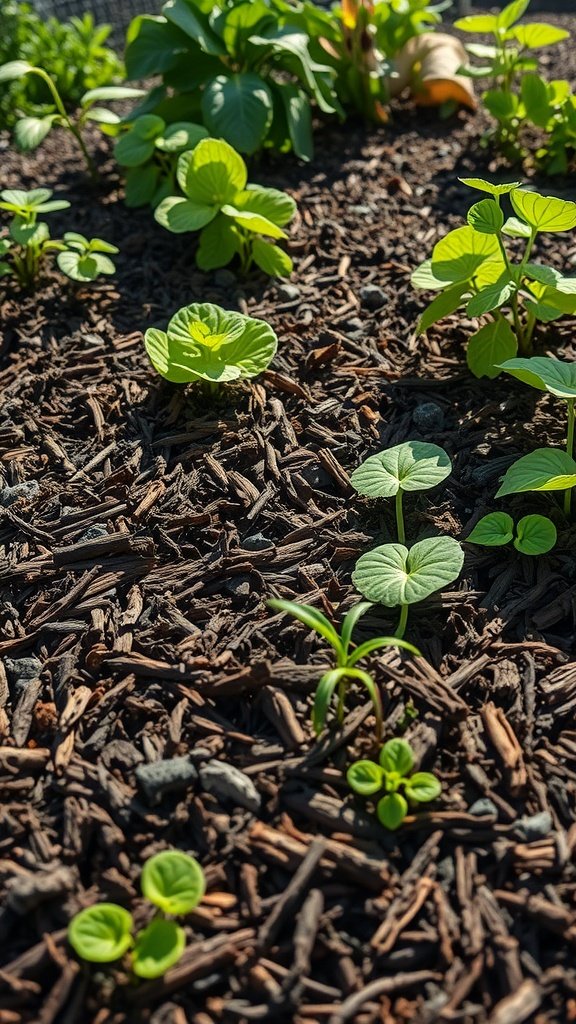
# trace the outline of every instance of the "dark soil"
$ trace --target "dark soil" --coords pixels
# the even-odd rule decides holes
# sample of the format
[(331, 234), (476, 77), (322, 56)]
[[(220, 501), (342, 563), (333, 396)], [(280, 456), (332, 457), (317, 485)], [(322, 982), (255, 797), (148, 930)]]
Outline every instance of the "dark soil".
[[(0, 1023), (207, 1024), (250, 1021), (520, 1024), (576, 1021), (576, 763), (574, 635), (576, 602), (576, 533), (555, 501), (533, 495), (506, 506), (513, 512), (544, 511), (557, 521), (560, 543), (551, 555), (536, 559), (469, 546), (460, 582), (412, 612), (408, 633), (427, 659), (419, 664), (390, 650), (369, 663), (386, 703), (386, 739), (404, 730), (423, 766), (443, 779), (443, 796), (393, 834), (382, 831), (366, 802), (351, 795), (342, 771), (355, 756), (373, 754), (373, 718), (360, 693), (351, 695), (344, 729), (315, 742), (310, 727), (311, 695), (329, 659), (325, 643), (263, 603), (273, 595), (314, 603), (336, 620), (359, 599), (349, 581), (356, 558), (381, 537), (381, 510), (353, 494), (348, 475), (366, 455), (406, 439), (429, 439), (447, 448), (455, 467), (446, 484), (409, 505), (408, 532), (412, 540), (435, 530), (462, 538), (493, 503), (499, 478), (513, 459), (537, 446), (562, 444), (565, 423), (558, 404), (508, 380), (477, 381), (464, 364), (465, 325), (449, 320), (420, 340), (413, 333), (422, 300), (410, 288), (409, 273), (447, 228), (459, 225), (472, 197), (457, 176), (482, 172), (514, 177), (478, 145), (485, 121), (462, 114), (449, 123), (399, 106), (390, 129), (328, 126), (317, 134), (317, 161), (305, 168), (290, 158), (262, 160), (251, 178), (290, 190), (299, 204), (290, 244), (295, 261), (294, 295), (262, 278), (239, 281), (229, 270), (207, 276), (194, 269), (194, 240), (164, 233), (147, 211), (127, 211), (105, 142), (97, 142), (104, 184), (92, 191), (63, 135), (53, 136), (34, 159), (15, 156), (4, 143), (3, 187), (51, 185), (73, 208), (52, 218), (54, 232), (72, 228), (119, 244), (118, 273), (111, 283), (77, 291), (49, 277), (34, 297), (4, 297), (0, 427), (0, 791)], [(81, 967), (66, 944), (65, 929), (74, 912), (100, 899), (121, 902), (143, 923), (149, 912), (137, 893), (145, 858), (172, 845), (197, 855), (206, 870), (209, 894), (186, 922), (189, 945), (182, 962), (161, 980), (135, 985), (123, 968)], [(141, 343), (144, 328), (165, 323), (179, 307), (201, 298), (269, 319), (281, 342), (271, 370), (251, 384), (230, 388), (214, 403), (154, 376)], [(208, 792), (202, 783), (202, 765), (232, 764), (255, 786), (255, 792)], [(574, 359), (573, 324), (567, 319), (539, 331), (538, 350)], [(574, 238), (554, 235), (542, 245), (541, 256), (568, 272), (576, 262)], [(141, 767), (165, 761), (176, 789), (143, 788)], [(363, 618), (359, 638), (393, 630), (396, 621), (383, 608)], [(551, 77), (575, 72), (574, 51), (563, 45), (549, 67)], [(365, 307), (362, 288), (380, 285), (384, 304), (375, 312)], [(576, 199), (573, 179), (540, 183), (545, 190)]]

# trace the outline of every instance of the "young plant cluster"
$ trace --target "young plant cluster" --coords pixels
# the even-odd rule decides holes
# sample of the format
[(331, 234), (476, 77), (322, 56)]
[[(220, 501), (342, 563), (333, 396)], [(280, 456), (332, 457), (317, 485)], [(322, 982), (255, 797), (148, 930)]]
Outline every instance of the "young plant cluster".
[(132, 973), (138, 978), (151, 979), (160, 977), (181, 959), (186, 943), (185, 931), (172, 919), (189, 913), (201, 902), (205, 889), (205, 881), (202, 868), (194, 858), (178, 850), (169, 850), (157, 854), (146, 861), (141, 874), (141, 893), (156, 909), (155, 915), (145, 928), (136, 932), (132, 914), (123, 907), (113, 903), (100, 903), (80, 911), (71, 921), (68, 930), (68, 941), (79, 957), (91, 963), (106, 964), (119, 960), (129, 953)]
[(389, 830), (396, 830), (402, 823), (408, 813), (409, 805), (425, 803), (435, 800), (441, 794), (441, 783), (432, 773), (419, 771), (414, 773), (415, 763), (414, 753), (408, 741), (398, 738), (394, 738), (385, 743), (380, 751), (378, 763), (368, 760), (360, 760), (352, 764), (347, 771), (347, 781), (354, 792), (364, 797), (373, 797), (382, 794), (376, 802), (376, 814), (381, 824)]
[[(440, 292), (419, 318), (417, 332), (423, 333), (440, 320), (463, 307), (468, 318), (477, 320), (480, 325), (468, 341), (467, 356), (468, 366), (477, 377), (496, 377), (501, 371), (501, 363), (518, 355), (531, 355), (534, 330), (537, 323), (547, 323), (576, 312), (576, 278), (566, 277), (556, 270), (533, 259), (534, 245), (540, 233), (560, 233), (576, 228), (576, 203), (561, 198), (544, 196), (520, 187), (519, 182), (496, 185), (479, 178), (462, 178), (463, 183), (484, 193), (485, 197), (471, 207), (467, 216), (467, 224), (450, 232), (435, 245), (431, 258), (423, 262), (412, 274), (412, 283), (417, 288)], [(501, 205), (505, 197), (511, 202), (512, 215), (506, 218)]]

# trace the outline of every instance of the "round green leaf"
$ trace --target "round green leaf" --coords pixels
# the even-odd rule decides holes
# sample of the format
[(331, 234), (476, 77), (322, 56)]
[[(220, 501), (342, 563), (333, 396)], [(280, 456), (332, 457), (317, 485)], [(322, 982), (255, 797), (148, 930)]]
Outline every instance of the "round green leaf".
[(554, 548), (557, 540), (557, 533), (555, 525), (548, 517), (536, 514), (523, 517), (517, 524), (517, 536), (513, 543), (517, 550), (524, 554), (533, 556), (547, 553)]
[(57, 254), (57, 265), (62, 272), (71, 279), (80, 282), (92, 282), (98, 275), (99, 271), (97, 262), (94, 256), (81, 253), (75, 250), (66, 250)]
[(266, 83), (259, 75), (248, 72), (230, 76), (220, 75), (216, 77), (206, 86), (202, 98), (202, 113), (205, 124), (214, 136), (222, 137), (240, 152), (250, 154), (261, 148), (272, 121), (273, 111), (273, 102), (271, 93)]
[(178, 161), (177, 176), (179, 184), (186, 196), (197, 204), (219, 207), (234, 200), (237, 193), (246, 187), (247, 179), (246, 166), (241, 156), (225, 141), (209, 138), (200, 141), (193, 151), (182, 154)]
[(370, 497), (392, 497), (400, 490), (415, 492), (432, 488), (441, 482), (450, 474), (452, 467), (448, 454), (440, 447), (429, 442), (409, 441), (393, 447), (368, 458), (351, 475), (351, 483), (358, 493)]
[(531, 226), (539, 231), (560, 232), (570, 230), (576, 226), (576, 203), (555, 197), (547, 197), (521, 189), (515, 189), (510, 193), (511, 202), (516, 213)]
[(502, 546), (513, 540), (514, 522), (509, 513), (499, 512), (492, 512), (483, 517), (476, 525), (466, 539), (470, 543), (486, 546)]
[(78, 955), (88, 961), (98, 963), (112, 962), (123, 956), (132, 944), (131, 932), (133, 923), (131, 914), (123, 908), (113, 903), (100, 903), (79, 912), (70, 922), (67, 935), (69, 943)]
[(492, 199), (483, 199), (472, 206), (468, 212), (467, 217), (468, 224), (475, 230), (484, 234), (492, 234), (497, 235), (502, 229), (504, 222), (504, 217), (501, 209), (497, 202)]
[(383, 787), (383, 771), (381, 767), (373, 762), (368, 760), (360, 760), (351, 765), (347, 772), (347, 780), (350, 786), (354, 791), (363, 796), (370, 796), (380, 791)]
[(273, 188), (250, 184), (235, 197), (234, 204), (238, 209), (256, 214), (281, 227), (286, 226), (292, 219), (296, 211), (296, 204), (293, 198), (284, 192)]
[(166, 850), (147, 860), (143, 868), (141, 878), (141, 887), (143, 895), (167, 914), (178, 915), (187, 913), (197, 906), (204, 894), (205, 888), (204, 874), (200, 865), (193, 857), (179, 850)]
[(48, 115), (44, 117), (25, 117), (20, 119), (16, 124), (14, 133), (17, 146), (25, 152), (31, 151), (38, 147), (51, 130), (56, 115)]
[(432, 269), (432, 259), (424, 260), (412, 273), (410, 279), (413, 287), (424, 290), (432, 290), (437, 291), (444, 290), (449, 282), (436, 276)]
[(409, 551), (403, 544), (389, 544), (381, 546), (361, 556), (356, 565), (352, 578), (354, 585), (369, 600), (391, 607), (419, 602), (456, 579), (462, 568), (464, 556), (461, 546), (455, 539), (448, 537), (436, 537), (419, 541)]
[(514, 358), (502, 363), (500, 368), (525, 383), (539, 390), (546, 391), (557, 397), (568, 399), (576, 398), (576, 363), (569, 363), (550, 357), (533, 357), (531, 358)]
[(377, 816), (381, 824), (389, 830), (395, 830), (400, 826), (408, 811), (408, 805), (404, 797), (398, 793), (391, 793), (382, 798), (378, 803), (377, 808)]
[(437, 798), (441, 792), (441, 784), (437, 778), (432, 774), (427, 772), (417, 772), (405, 783), (405, 792), (408, 799), (417, 802), (423, 803), (431, 801)]
[(471, 178), (460, 178), (459, 180), (464, 184), (468, 186), (487, 193), (496, 197), (509, 193), (520, 186), (520, 182), (516, 182), (501, 184), (495, 184), (480, 178), (473, 177)]
[(208, 137), (208, 131), (201, 125), (195, 124), (191, 122), (176, 122), (166, 127), (162, 135), (155, 139), (156, 148), (164, 152), (173, 153), (178, 153), (184, 151), (192, 151), (199, 142)]
[(142, 978), (151, 979), (161, 977), (166, 971), (180, 960), (185, 948), (186, 942), (184, 930), (172, 921), (159, 918), (152, 921), (147, 928), (138, 933), (133, 951), (132, 968), (135, 975)]
[(517, 460), (506, 472), (503, 482), (495, 497), (530, 491), (566, 490), (576, 486), (576, 462), (565, 451), (558, 449), (540, 448)]
[(394, 738), (385, 743), (380, 752), (379, 758), (381, 766), (387, 772), (396, 772), (402, 777), (406, 776), (413, 769), (415, 761), (413, 752), (411, 746), (407, 741), (400, 738)]
[(216, 205), (208, 205), (180, 197), (170, 196), (162, 200), (154, 211), (154, 216), (157, 222), (167, 229), (175, 233), (183, 233), (200, 230), (214, 219), (219, 209)]
[(434, 246), (432, 258), (432, 272), (436, 277), (449, 283), (471, 280), (483, 262), (491, 258), (499, 257), (500, 252), (497, 238), (493, 235), (485, 234), (476, 231), (469, 225), (465, 225), (450, 232)]
[(31, 245), (40, 245), (48, 240), (50, 236), (50, 232), (46, 223), (42, 222), (34, 224), (26, 224), (17, 216), (10, 225), (9, 229), (11, 238), (18, 244), (26, 246)]
[(135, 130), (129, 130), (126, 134), (122, 135), (116, 142), (114, 148), (114, 155), (119, 164), (129, 167), (136, 167), (146, 162), (152, 157), (155, 147), (155, 143), (153, 138), (142, 138)]
[(494, 378), (499, 375), (502, 360), (515, 355), (518, 347), (516, 336), (507, 320), (500, 318), (489, 323), (480, 328), (469, 340), (467, 351), (467, 364), (472, 373), (477, 377), (485, 376), (489, 378)]

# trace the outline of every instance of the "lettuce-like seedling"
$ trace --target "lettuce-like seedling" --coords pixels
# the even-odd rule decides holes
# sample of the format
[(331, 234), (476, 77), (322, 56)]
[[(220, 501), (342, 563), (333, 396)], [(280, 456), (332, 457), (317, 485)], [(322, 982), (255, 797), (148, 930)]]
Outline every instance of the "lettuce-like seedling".
[(115, 273), (115, 266), (109, 255), (120, 252), (117, 247), (99, 238), (88, 239), (76, 232), (66, 232), (63, 237), (64, 248), (57, 254), (57, 262), (59, 269), (71, 279), (78, 282), (92, 282), (99, 274), (110, 275)]
[(409, 803), (425, 803), (435, 800), (441, 793), (441, 783), (431, 772), (413, 772), (415, 761), (413, 750), (408, 742), (400, 738), (396, 738), (385, 743), (380, 752), (378, 764), (368, 760), (361, 760), (351, 765), (347, 772), (347, 780), (353, 791), (363, 796), (373, 796), (383, 791), (385, 794), (378, 801), (376, 807), (377, 816), (382, 825), (390, 830), (396, 830), (401, 824), (408, 813)]
[(93, 178), (98, 178), (98, 173), (94, 161), (87, 148), (83, 133), (87, 120), (99, 123), (103, 131), (110, 129), (114, 130), (121, 120), (119, 116), (106, 108), (95, 107), (94, 104), (103, 101), (134, 99), (144, 95), (144, 90), (121, 86), (105, 86), (90, 90), (82, 96), (78, 114), (74, 116), (68, 113), (54, 80), (42, 67), (34, 66), (24, 60), (15, 60), (0, 66), (0, 85), (20, 79), (27, 75), (37, 76), (46, 84), (54, 102), (54, 110), (42, 116), (29, 116), (20, 118), (16, 125), (15, 134), (17, 144), (24, 151), (35, 150), (55, 125), (62, 127), (71, 133), (76, 140), (84, 158), (87, 168)]
[(178, 234), (201, 230), (196, 260), (201, 270), (210, 270), (226, 266), (237, 254), (244, 274), (254, 262), (267, 274), (280, 277), (290, 275), (293, 260), (272, 240), (287, 238), (284, 228), (293, 217), (296, 207), (294, 200), (283, 191), (247, 183), (247, 168), (241, 156), (226, 142), (210, 138), (200, 141), (192, 151), (181, 154), (177, 166), (177, 179), (184, 196), (168, 196), (155, 209), (155, 218), (164, 227)]
[[(499, 375), (501, 362), (517, 355), (529, 355), (532, 349), (532, 338), (536, 322), (547, 323), (568, 314), (576, 314), (576, 279), (562, 276), (558, 271), (530, 259), (537, 235), (542, 232), (566, 232), (576, 227), (576, 203), (555, 197), (547, 197), (518, 187), (518, 182), (496, 185), (479, 178), (464, 178), (461, 182), (488, 194), (469, 209), (466, 225), (450, 232), (435, 245), (431, 259), (421, 264), (411, 276), (414, 287), (439, 292), (421, 316), (416, 330), (421, 334), (444, 317), (464, 306), (468, 318), (477, 318), (482, 325), (469, 340), (467, 355), (468, 366), (477, 377)], [(505, 219), (500, 201), (505, 194), (509, 197), (515, 215)], [(519, 240), (521, 250), (517, 256), (506, 247), (505, 238)]]
[(566, 174), (570, 169), (576, 150), (576, 96), (571, 90), (569, 81), (565, 79), (548, 81), (534, 72), (522, 77), (520, 96), (524, 107), (526, 120), (537, 128), (545, 137), (542, 144), (535, 154), (539, 168), (549, 175)]
[(154, 207), (176, 190), (176, 162), (179, 155), (186, 151), (192, 151), (201, 139), (208, 137), (209, 133), (203, 126), (191, 122), (181, 121), (168, 125), (163, 118), (152, 114), (142, 114), (126, 125), (126, 130), (117, 140), (114, 151), (118, 163), (127, 168), (126, 179), (126, 205), (131, 208), (150, 204)]
[(540, 391), (545, 391), (567, 403), (567, 429), (566, 450), (548, 449), (539, 449), (518, 460), (510, 467), (496, 496), (500, 496), (534, 490), (565, 490), (564, 511), (569, 516), (571, 505), (571, 490), (576, 484), (576, 462), (574, 458), (574, 441), (576, 418), (576, 364), (568, 363), (549, 357), (535, 357), (528, 359), (518, 358), (507, 360), (499, 368)]
[(420, 656), (418, 649), (406, 641), (393, 637), (378, 637), (367, 641), (351, 650), (352, 634), (357, 622), (372, 606), (370, 602), (359, 603), (345, 615), (340, 634), (322, 612), (311, 606), (281, 599), (272, 599), (266, 602), (271, 609), (290, 614), (323, 637), (333, 649), (336, 659), (336, 666), (321, 676), (315, 695), (312, 716), (313, 729), (318, 734), (325, 728), (328, 712), (333, 696), (337, 693), (337, 721), (340, 725), (343, 721), (347, 691), (352, 682), (358, 682), (364, 686), (372, 702), (376, 718), (376, 735), (378, 740), (381, 736), (383, 716), (380, 694), (377, 686), (369, 673), (356, 667), (358, 661), (382, 647), (396, 646), (408, 651), (416, 656)]
[(231, 311), (227, 311), (216, 305), (208, 303), (197, 303), (181, 309), (170, 321), (166, 332), (153, 328), (146, 330), (144, 341), (150, 361), (160, 375), (173, 383), (205, 382), (209, 390), (214, 390), (220, 384), (253, 377), (264, 371), (272, 359), (277, 349), (277, 338), (271, 327), (264, 321)]
[[(185, 931), (173, 921), (157, 915), (149, 925), (134, 936), (134, 922), (131, 914), (120, 906), (110, 903), (101, 903), (81, 911), (71, 921), (68, 930), (68, 942), (82, 959), (96, 963), (108, 963), (118, 960), (130, 950), (133, 973), (138, 977), (149, 979), (160, 977), (172, 966), (180, 960), (185, 947)], [(157, 854), (147, 861), (142, 872), (141, 885), (143, 895), (163, 913), (178, 916), (188, 913), (196, 907), (204, 895), (205, 881), (202, 869), (194, 858), (176, 849)]]
[(506, 512), (492, 512), (483, 517), (476, 525), (466, 539), (469, 542), (483, 546), (498, 547), (506, 545), (512, 541), (516, 550), (527, 555), (534, 556), (547, 553), (553, 549), (557, 540), (557, 532), (554, 523), (547, 517), (537, 514), (524, 516), (515, 524), (513, 518)]

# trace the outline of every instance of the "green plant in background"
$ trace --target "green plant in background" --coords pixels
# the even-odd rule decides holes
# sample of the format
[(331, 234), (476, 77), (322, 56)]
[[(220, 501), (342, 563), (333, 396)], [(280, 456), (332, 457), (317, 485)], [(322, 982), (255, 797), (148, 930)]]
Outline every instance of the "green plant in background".
[[(440, 291), (419, 319), (417, 333), (423, 333), (440, 320), (464, 306), (468, 317), (481, 319), (482, 325), (468, 341), (467, 364), (475, 376), (496, 377), (501, 371), (500, 363), (518, 354), (529, 355), (532, 349), (532, 336), (537, 322), (545, 323), (576, 312), (576, 279), (565, 277), (558, 271), (530, 259), (539, 232), (566, 232), (576, 227), (576, 203), (555, 197), (548, 197), (520, 188), (518, 182), (496, 185), (479, 178), (462, 178), (461, 182), (489, 195), (472, 206), (467, 215), (467, 224), (450, 232), (435, 245), (431, 260), (424, 261), (414, 272), (411, 279), (415, 288)], [(510, 198), (514, 215), (505, 219), (500, 200), (506, 195)], [(522, 250), (515, 259), (504, 240), (518, 239)]]
[(3, 190), (0, 194), (0, 208), (12, 214), (7, 237), (0, 238), (0, 277), (14, 275), (22, 286), (29, 289), (33, 287), (40, 273), (46, 254), (52, 251), (58, 253), (57, 262), (59, 269), (71, 279), (82, 282), (91, 281), (100, 274), (113, 274), (116, 268), (107, 255), (119, 252), (116, 247), (100, 239), (87, 240), (84, 236), (71, 232), (65, 234), (63, 240), (51, 239), (48, 226), (39, 216), (69, 208), (70, 204), (67, 200), (52, 199), (52, 191), (48, 189), (36, 189), (27, 192), (23, 190)]
[(441, 784), (433, 774), (428, 772), (414, 772), (415, 760), (413, 750), (408, 742), (399, 738), (394, 738), (385, 743), (380, 752), (378, 764), (369, 760), (360, 760), (352, 764), (347, 771), (347, 780), (352, 790), (362, 796), (369, 797), (384, 792), (383, 796), (377, 802), (376, 813), (380, 823), (390, 830), (396, 830), (402, 823), (407, 815), (410, 803), (420, 804), (435, 800), (441, 794)]
[(567, 410), (567, 430), (566, 449), (540, 448), (516, 461), (507, 471), (496, 497), (531, 491), (564, 491), (564, 510), (566, 515), (570, 514), (572, 489), (576, 484), (576, 462), (574, 458), (574, 442), (576, 411), (576, 364), (568, 363), (549, 357), (534, 357), (529, 359), (517, 358), (504, 362), (500, 368), (535, 389), (546, 392), (566, 402)]
[(351, 683), (358, 682), (366, 689), (373, 704), (376, 718), (376, 735), (378, 740), (381, 736), (383, 720), (382, 703), (377, 685), (367, 672), (356, 667), (359, 661), (382, 647), (396, 646), (408, 651), (416, 656), (420, 656), (418, 649), (406, 641), (393, 637), (379, 637), (366, 641), (351, 650), (352, 634), (357, 622), (373, 605), (368, 602), (359, 603), (344, 616), (340, 634), (322, 612), (309, 605), (280, 599), (271, 599), (266, 603), (272, 609), (290, 614), (323, 637), (333, 649), (336, 660), (336, 666), (322, 675), (316, 691), (312, 715), (313, 730), (318, 734), (325, 728), (329, 708), (335, 692), (337, 696), (337, 721), (340, 726), (343, 722), (347, 692)]
[(545, 133), (546, 137), (541, 147), (537, 149), (535, 155), (539, 168), (550, 175), (567, 173), (573, 161), (576, 150), (576, 97), (570, 89), (570, 83), (566, 80), (555, 80), (548, 82), (536, 73), (524, 75), (521, 84), (521, 98), (525, 113), (526, 121)]
[(145, 107), (137, 112), (158, 114), (168, 122), (202, 120), (211, 135), (225, 139), (240, 152), (251, 154), (267, 145), (282, 151), (292, 148), (301, 159), (310, 159), (312, 155), (311, 102), (327, 113), (341, 112), (334, 94), (332, 69), (312, 58), (303, 5), (294, 8), (283, 0), (224, 0), (218, 7), (208, 0), (169, 0), (162, 8), (162, 16), (138, 16), (129, 26), (125, 56), (128, 79), (140, 79), (161, 76), (162, 84), (153, 89)]
[(137, 98), (145, 94), (142, 90), (119, 86), (106, 86), (91, 90), (83, 95), (80, 100), (80, 110), (76, 113), (68, 113), (54, 80), (42, 67), (34, 66), (23, 60), (16, 60), (0, 66), (0, 85), (20, 80), (29, 76), (37, 78), (43, 82), (49, 91), (53, 101), (50, 111), (39, 116), (26, 116), (18, 119), (15, 129), (16, 144), (24, 151), (31, 151), (38, 147), (54, 126), (58, 126), (66, 129), (72, 134), (81, 150), (88, 170), (93, 178), (97, 177), (97, 169), (93, 159), (88, 150), (83, 134), (87, 121), (93, 121), (99, 124), (102, 130), (115, 130), (120, 121), (119, 116), (106, 108), (94, 107), (95, 103)]
[[(64, 105), (69, 112), (75, 108), (86, 91), (112, 84), (123, 76), (123, 65), (114, 51), (105, 45), (111, 30), (110, 25), (95, 25), (91, 14), (86, 13), (79, 17), (72, 17), (69, 22), (61, 22), (55, 17), (43, 18), (36, 14), (29, 4), (4, 0), (0, 12), (0, 65), (17, 60), (23, 60), (34, 66), (40, 65), (52, 78)], [(12, 128), (18, 116), (27, 115), (41, 116), (48, 113), (53, 100), (46, 84), (39, 79), (33, 77), (16, 81), (0, 96), (0, 128)]]
[(68, 930), (68, 940), (73, 949), (82, 959), (96, 963), (108, 963), (118, 960), (130, 950), (132, 971), (138, 978), (151, 979), (160, 977), (181, 958), (186, 943), (184, 930), (165, 915), (180, 916), (191, 912), (202, 899), (205, 889), (204, 873), (194, 858), (180, 851), (172, 850), (153, 855), (145, 864), (141, 876), (142, 895), (160, 911), (144, 929), (134, 934), (134, 922), (130, 912), (113, 903), (100, 903), (80, 911), (71, 921)]
[(262, 186), (247, 184), (247, 169), (242, 157), (226, 142), (209, 138), (200, 141), (192, 151), (183, 153), (178, 159), (177, 178), (184, 195), (165, 197), (155, 210), (155, 218), (164, 227), (173, 232), (182, 233), (201, 230), (196, 264), (204, 271), (226, 266), (237, 254), (244, 274), (255, 262), (265, 273), (280, 277), (289, 275), (292, 269), (291, 258), (272, 241), (288, 237), (283, 229), (293, 217), (296, 207), (294, 200), (284, 192)]
[(147, 353), (155, 370), (166, 379), (174, 383), (203, 383), (210, 392), (214, 392), (220, 384), (253, 377), (264, 371), (274, 356), (277, 348), (277, 336), (267, 322), (208, 303), (197, 303), (183, 308), (171, 319), (166, 332), (153, 328), (146, 330), (144, 341)]
[(468, 44), (466, 48), (471, 55), (482, 60), (482, 65), (461, 68), (460, 73), (479, 79), (488, 78), (492, 80), (492, 87), (481, 95), (484, 104), (497, 123), (496, 142), (509, 159), (516, 160), (523, 154), (518, 138), (527, 113), (521, 86), (521, 75), (537, 70), (538, 60), (532, 55), (533, 51), (553, 45), (569, 37), (570, 33), (565, 30), (546, 23), (518, 23), (528, 8), (530, 0), (514, 0), (498, 14), (483, 14), (467, 16), (455, 22), (455, 27), (465, 32), (488, 34), (492, 36), (491, 44)]
[(557, 530), (550, 518), (537, 514), (523, 516), (515, 526), (512, 516), (504, 512), (492, 512), (481, 518), (466, 539), (468, 542), (483, 546), (500, 547), (512, 542), (517, 551), (527, 555), (535, 556), (547, 553), (554, 548), (557, 540)]
[(423, 539), (408, 549), (405, 545), (406, 536), (403, 507), (403, 493), (430, 489), (443, 481), (452, 471), (451, 461), (443, 449), (431, 443), (416, 441), (409, 441), (369, 457), (352, 474), (351, 483), (358, 493), (371, 498), (395, 498), (396, 532), (398, 543), (390, 543), (377, 547), (359, 558), (352, 577), (355, 586), (368, 600), (390, 607), (400, 606), (400, 618), (395, 637), (404, 637), (410, 604), (421, 601), (457, 578), (462, 568), (463, 554), (460, 544), (451, 537), (436, 537)]
[(152, 114), (143, 114), (124, 126), (126, 130), (119, 137), (114, 148), (115, 156), (119, 164), (127, 168), (126, 179), (126, 203), (128, 207), (137, 207), (149, 204), (155, 207), (177, 189), (176, 168), (178, 156), (185, 151), (192, 151), (199, 141), (209, 136), (204, 126), (188, 122), (179, 122), (169, 125), (161, 118)]

